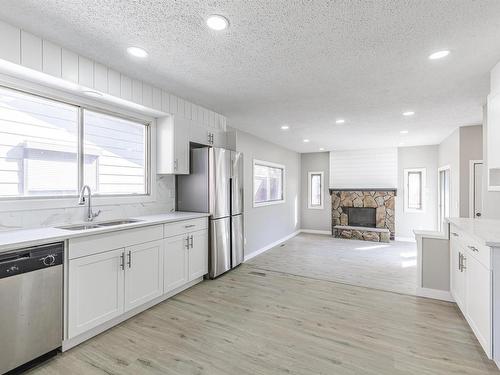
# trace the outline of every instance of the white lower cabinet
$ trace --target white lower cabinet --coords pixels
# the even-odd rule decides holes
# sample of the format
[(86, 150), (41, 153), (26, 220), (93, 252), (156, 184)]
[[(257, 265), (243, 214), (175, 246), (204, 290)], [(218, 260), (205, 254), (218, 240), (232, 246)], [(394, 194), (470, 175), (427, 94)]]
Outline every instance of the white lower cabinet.
[[(199, 278), (208, 273), (208, 223), (206, 218), (199, 218), (164, 225), (127, 230), (69, 240), (68, 280), (67, 291), (68, 296), (67, 315), (67, 339), (71, 339), (114, 319), (129, 311), (140, 307), (176, 289), (181, 290), (184, 285)], [(144, 243), (138, 243), (148, 238), (152, 240)], [(95, 335), (99, 331), (102, 327), (95, 330)], [(120, 248), (111, 249), (112, 245)]]
[(493, 352), (492, 338), (493, 333), (492, 316), (492, 302), (493, 298), (492, 291), (492, 272), (490, 268), (490, 260), (489, 248), (478, 243), (465, 233), (452, 226), (451, 225), (450, 232), (451, 277), (450, 284), (451, 294), (456, 302), (484, 350), (489, 358), (492, 358)]
[(163, 241), (160, 240), (125, 248), (125, 301), (125, 311), (132, 309), (156, 298), (163, 294)]
[(188, 282), (188, 258), (187, 247), (189, 246), (187, 235), (182, 234), (164, 240), (164, 251), (165, 255), (164, 268), (164, 292), (168, 292), (181, 286)]
[(74, 337), (122, 314), (124, 310), (124, 272), (122, 267), (124, 252), (124, 248), (75, 259), (69, 261), (68, 312), (68, 337)]
[(208, 229), (178, 235), (165, 239), (165, 273), (164, 292), (168, 292), (175, 289), (184, 284), (203, 276), (208, 273)]

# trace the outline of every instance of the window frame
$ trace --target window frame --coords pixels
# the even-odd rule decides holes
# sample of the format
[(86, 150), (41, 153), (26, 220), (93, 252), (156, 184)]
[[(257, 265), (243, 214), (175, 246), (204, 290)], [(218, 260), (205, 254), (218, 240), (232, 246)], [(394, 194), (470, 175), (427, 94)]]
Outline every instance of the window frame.
[[(411, 213), (425, 213), (426, 206), (425, 203), (426, 178), (426, 168), (405, 168), (404, 171), (404, 212)], [(421, 173), (421, 184), (420, 188), (421, 194), (421, 208), (419, 209), (409, 207), (409, 185), (408, 187), (409, 179), (409, 173)]]
[[(286, 201), (286, 166), (284, 165), (262, 160), (253, 159), (252, 178), (252, 194), (253, 192), (252, 200), (254, 208), (285, 203)], [(268, 167), (282, 169), (282, 200), (276, 200), (260, 202), (255, 202), (255, 195), (256, 191), (255, 186), (255, 167), (256, 165)]]
[[(308, 205), (307, 209), (316, 209), (320, 210), (324, 209), (324, 171), (309, 171), (308, 174)], [(320, 200), (321, 204), (319, 205), (313, 205), (312, 202), (312, 177), (316, 175), (320, 175)]]
[(76, 207), (77, 203), (78, 193), (83, 185), (84, 163), (83, 153), (84, 143), (83, 135), (84, 129), (83, 122), (84, 110), (90, 111), (139, 123), (145, 125), (145, 145), (146, 149), (145, 156), (145, 182), (146, 192), (142, 194), (104, 194), (92, 193), (93, 205), (98, 206), (121, 204), (148, 203), (156, 201), (156, 188), (153, 171), (156, 167), (156, 160), (152, 156), (156, 151), (156, 144), (151, 140), (155, 138), (156, 128), (156, 118), (124, 110), (120, 112), (115, 106), (107, 106), (92, 100), (81, 100), (66, 97), (58, 91), (47, 89), (47, 93), (39, 90), (39, 86), (35, 85), (21, 88), (16, 85), (5, 84), (2, 80), (0, 87), (7, 89), (76, 107), (78, 111), (77, 167), (78, 169), (77, 194), (73, 195), (56, 196), (44, 195), (36, 196), (0, 197), (0, 212), (35, 210), (42, 209), (52, 209)]

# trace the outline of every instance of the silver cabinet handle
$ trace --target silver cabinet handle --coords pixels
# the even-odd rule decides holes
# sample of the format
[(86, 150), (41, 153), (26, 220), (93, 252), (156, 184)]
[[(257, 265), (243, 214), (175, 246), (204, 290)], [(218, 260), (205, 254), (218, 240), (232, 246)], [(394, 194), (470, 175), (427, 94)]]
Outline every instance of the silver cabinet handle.
[(453, 232), (451, 232), (452, 235), (456, 237), (460, 237), (459, 236), (457, 233)]
[(458, 268), (462, 273), (462, 253), (459, 252), (459, 259), (458, 264)]
[(178, 159), (175, 159), (174, 162), (174, 170), (176, 170), (177, 172), (178, 166)]
[(191, 235), (190, 238), (190, 246), (192, 250), (193, 247), (193, 235)]
[(211, 134), (212, 133), (208, 132), (207, 131), (208, 143), (211, 144)]
[(122, 254), (120, 256), (120, 266), (123, 271), (125, 267), (124, 261), (125, 262), (124, 258), (124, 254), (122, 251)]
[(465, 263), (467, 259), (463, 254), (462, 257), (462, 266), (461, 271), (464, 272), (462, 271), (466, 270), (467, 266), (466, 268)]
[(479, 252), (479, 249), (473, 246), (470, 246), (469, 244), (468, 248), (473, 251), (475, 252)]
[(191, 228), (196, 226), (193, 224), (189, 225), (185, 225), (185, 228)]
[(131, 268), (131, 251), (128, 251), (128, 263), (127, 263), (129, 268)]
[(189, 249), (190, 246), (189, 237), (188, 235), (186, 238), (186, 246), (185, 244), (186, 249)]

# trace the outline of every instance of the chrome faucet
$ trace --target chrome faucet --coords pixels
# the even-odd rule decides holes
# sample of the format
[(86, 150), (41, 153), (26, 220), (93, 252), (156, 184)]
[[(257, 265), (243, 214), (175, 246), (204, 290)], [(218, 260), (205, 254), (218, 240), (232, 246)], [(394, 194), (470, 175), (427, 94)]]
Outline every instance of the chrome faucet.
[(81, 190), (79, 196), (78, 205), (82, 205), (81, 206), (85, 205), (85, 190), (87, 190), (88, 195), (87, 216), (86, 220), (90, 222), (95, 218), (101, 213), (101, 210), (95, 213), (92, 210), (91, 201), (91, 197), (92, 195), (90, 187), (88, 185), (84, 185)]

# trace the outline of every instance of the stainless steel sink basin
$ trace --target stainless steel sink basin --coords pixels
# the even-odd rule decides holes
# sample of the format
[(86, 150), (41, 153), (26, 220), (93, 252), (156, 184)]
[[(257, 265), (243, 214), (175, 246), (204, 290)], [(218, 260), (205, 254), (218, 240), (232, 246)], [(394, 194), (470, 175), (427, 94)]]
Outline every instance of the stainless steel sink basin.
[(141, 220), (131, 219), (119, 219), (121, 220), (116, 220), (112, 221), (97, 223), (89, 223), (73, 225), (59, 227), (57, 228), (61, 229), (76, 231), (94, 229), (107, 227), (126, 224), (135, 223), (140, 221)]
[(86, 230), (99, 228), (100, 226), (97, 224), (79, 224), (77, 225), (68, 226), (60, 227), (57, 228), (61, 229), (70, 230), (75, 231)]
[(118, 220), (106, 222), (98, 223), (97, 225), (104, 227), (111, 226), (127, 224), (139, 222), (141, 220), (129, 219), (121, 219), (123, 220)]

